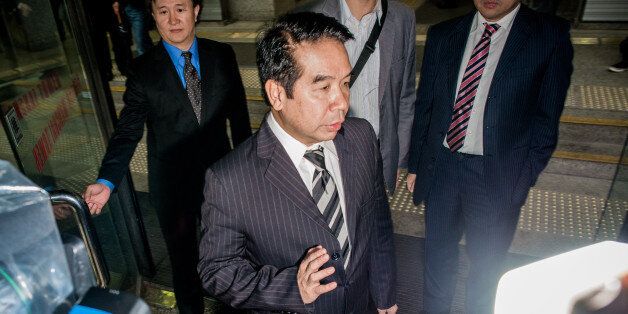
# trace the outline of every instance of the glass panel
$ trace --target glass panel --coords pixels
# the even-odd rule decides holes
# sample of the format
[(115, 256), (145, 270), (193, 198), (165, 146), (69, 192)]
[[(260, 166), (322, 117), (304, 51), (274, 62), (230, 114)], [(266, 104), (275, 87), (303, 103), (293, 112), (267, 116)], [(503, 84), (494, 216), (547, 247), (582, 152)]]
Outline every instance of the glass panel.
[[(611, 186), (608, 199), (606, 202), (603, 214), (598, 228), (597, 237), (598, 241), (610, 240), (615, 241), (620, 237), (620, 232), (623, 226), (628, 222), (624, 221), (628, 218), (628, 140), (624, 144), (623, 150), (619, 160), (616, 173)], [(623, 234), (623, 241), (628, 241), (628, 234)]]
[[(1, 10), (0, 36), (0, 104), (5, 124), (11, 127), (11, 134), (3, 134), (0, 144), (2, 148), (0, 158), (11, 160), (11, 147), (5, 143), (6, 139), (13, 142), (25, 174), (37, 184), (48, 190), (64, 189), (80, 194), (86, 185), (94, 181), (104, 152), (103, 138), (95, 112), (93, 93), (87, 83), (87, 74), (77, 47), (76, 36), (70, 26), (64, 1), (31, 0), (27, 8), (4, 5)], [(118, 209), (107, 207), (94, 221), (112, 278), (110, 286), (116, 288), (123, 286), (125, 282), (134, 283), (136, 272), (134, 260), (124, 223)], [(76, 226), (72, 219), (59, 219), (60, 232), (76, 232)]]
[(0, 129), (0, 159), (9, 161), (10, 162), (15, 165), (17, 165), (17, 164), (16, 160), (12, 151), (11, 145), (8, 139), (9, 139), (6, 132), (4, 127)]

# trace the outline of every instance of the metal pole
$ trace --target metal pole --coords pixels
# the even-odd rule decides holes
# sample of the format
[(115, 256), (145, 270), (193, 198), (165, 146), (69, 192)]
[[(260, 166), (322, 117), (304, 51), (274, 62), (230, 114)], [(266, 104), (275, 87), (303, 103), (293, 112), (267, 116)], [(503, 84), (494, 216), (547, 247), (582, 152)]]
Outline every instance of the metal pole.
[(63, 190), (57, 190), (49, 193), (51, 201), (53, 205), (67, 205), (71, 207), (75, 215), (76, 221), (82, 238), (85, 243), (96, 279), (99, 287), (105, 288), (110, 280), (109, 272), (104, 259), (101, 245), (93, 223), (89, 209), (87, 205), (81, 197), (71, 192)]

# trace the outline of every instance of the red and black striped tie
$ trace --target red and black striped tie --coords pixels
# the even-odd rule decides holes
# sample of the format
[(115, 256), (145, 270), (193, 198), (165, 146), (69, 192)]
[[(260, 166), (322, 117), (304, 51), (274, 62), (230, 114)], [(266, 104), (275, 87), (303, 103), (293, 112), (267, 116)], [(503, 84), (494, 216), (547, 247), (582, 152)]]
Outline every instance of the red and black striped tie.
[(463, 146), (471, 111), (480, 81), (484, 70), (490, 47), (491, 37), (500, 27), (498, 24), (489, 24), (485, 23), (485, 29), (480, 40), (473, 50), (462, 79), (453, 110), (452, 120), (447, 133), (447, 144), (452, 152), (456, 152)]

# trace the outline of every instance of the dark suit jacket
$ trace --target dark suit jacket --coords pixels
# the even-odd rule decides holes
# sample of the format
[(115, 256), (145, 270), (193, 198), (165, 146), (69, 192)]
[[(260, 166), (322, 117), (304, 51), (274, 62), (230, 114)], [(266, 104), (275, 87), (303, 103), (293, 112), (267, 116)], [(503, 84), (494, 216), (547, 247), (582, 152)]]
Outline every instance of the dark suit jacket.
[[(387, 16), (378, 40), (380, 52), (379, 86), (378, 90), (379, 98), (379, 128), (380, 150), (382, 156), (384, 177), (386, 185), (390, 192), (395, 192), (397, 168), (407, 168), (411, 134), (414, 115), (416, 63), (415, 59), (416, 33), (416, 26), (414, 13), (408, 7), (396, 0), (389, 0)], [(322, 13), (341, 21), (341, 0), (313, 0), (300, 5), (295, 11), (308, 11)]]
[[(572, 65), (573, 51), (569, 36), (569, 24), (562, 19), (538, 13), (522, 5), (515, 18), (491, 84), (485, 109), (483, 138), (487, 186), (493, 193), (495, 205), (522, 206), (530, 188), (546, 165), (557, 143), (559, 121), (573, 69)], [(437, 153), (441, 148), (451, 119), (456, 91), (456, 83), (466, 42), (475, 12), (470, 14), (432, 26), (428, 33), (421, 73), (421, 80), (417, 93), (409, 172), (418, 174), (414, 192), (414, 203), (427, 199), (434, 172)]]
[(280, 311), (326, 313), (368, 313), (374, 311), (374, 307), (387, 308), (395, 304), (395, 289), (396, 271), (391, 217), (383, 183), (381, 161), (374, 132), (367, 121), (348, 117), (334, 142), (338, 151), (346, 202), (347, 223), (353, 247), (348, 268), (344, 270), (341, 259), (329, 262), (325, 267), (332, 265), (337, 269), (330, 279), (339, 283), (336, 289), (319, 297), (312, 305), (303, 305), (296, 281), (298, 266), (307, 249), (319, 244), (325, 247), (330, 254), (340, 251), (341, 247), (324, 220), (290, 158), (267, 124), (263, 124), (259, 132), (211, 167), (206, 176), (205, 202), (202, 208), (202, 232), (199, 271), (204, 288), (213, 296), (235, 307), (260, 311)]
[(201, 123), (198, 123), (187, 94), (172, 62), (162, 42), (134, 61), (131, 74), (126, 81), (127, 88), (124, 97), (125, 106), (122, 111), (101, 166), (99, 177), (109, 180), (117, 186), (127, 171), (129, 162), (143, 134), (145, 123), (147, 128), (148, 171), (151, 200), (155, 206), (167, 206), (188, 205), (197, 210), (202, 202), (203, 176), (206, 168), (231, 150), (226, 130), (226, 118), (230, 121), (232, 138), (235, 145), (244, 141), (251, 133), (245, 95), (234, 53), (230, 46), (210, 40), (198, 38), (198, 46), (202, 88), (202, 100)]

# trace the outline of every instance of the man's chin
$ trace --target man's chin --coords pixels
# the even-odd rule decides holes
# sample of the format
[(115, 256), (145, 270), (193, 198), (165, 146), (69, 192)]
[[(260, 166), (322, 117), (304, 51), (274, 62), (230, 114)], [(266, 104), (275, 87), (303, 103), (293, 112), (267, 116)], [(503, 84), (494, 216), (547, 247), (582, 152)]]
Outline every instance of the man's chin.
[(338, 133), (338, 131), (333, 131), (335, 132), (329, 132), (327, 137), (326, 135), (326, 137), (325, 141), (329, 141), (334, 140)]

